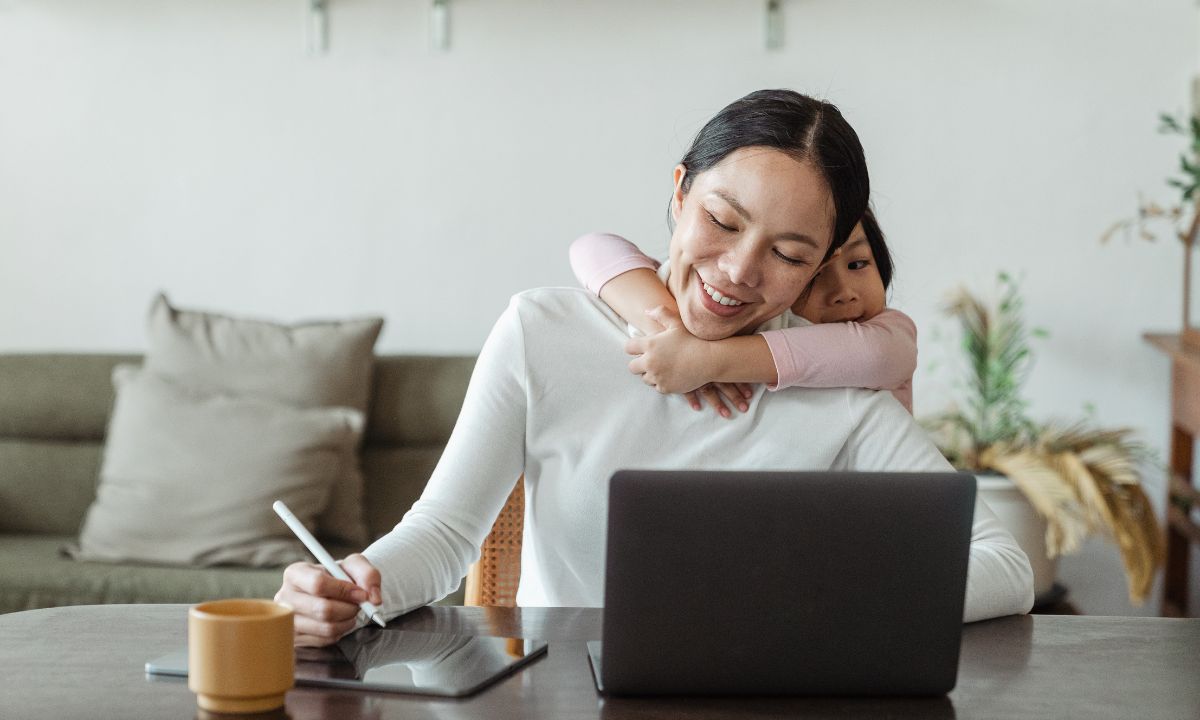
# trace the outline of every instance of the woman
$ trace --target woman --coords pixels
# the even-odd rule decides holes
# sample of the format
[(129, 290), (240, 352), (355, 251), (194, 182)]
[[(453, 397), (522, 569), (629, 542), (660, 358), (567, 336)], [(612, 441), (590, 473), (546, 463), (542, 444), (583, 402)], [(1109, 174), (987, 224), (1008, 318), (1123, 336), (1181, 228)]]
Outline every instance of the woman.
[[(628, 326), (585, 289), (543, 288), (515, 295), (482, 349), (456, 427), (422, 496), (391, 533), (342, 563), (357, 585), (337, 581), (315, 565), (290, 565), (276, 599), (296, 608), (296, 644), (325, 645), (356, 627), (357, 601), (371, 599), (389, 618), (431, 602), (457, 588), (519, 475), (526, 476), (526, 526), (518, 604), (533, 606), (602, 606), (607, 479), (621, 467), (658, 468), (941, 471), (952, 469), (889, 393), (845, 388), (755, 392), (747, 412), (731, 422), (690, 411), (683, 397), (651, 393), (629, 377), (621, 342)], [(717, 339), (782, 325), (781, 317), (824, 260), (843, 243), (866, 209), (870, 186), (859, 139), (834, 106), (788, 91), (759, 91), (729, 105), (705, 125), (675, 171), (670, 213), (674, 222), (669, 258), (662, 271), (685, 327), (698, 338)], [(985, 506), (979, 504), (973, 529), (965, 620), (1026, 612), (1032, 603), (1032, 575), (1026, 557)], [(735, 233), (715, 219), (733, 214), (741, 220)]]

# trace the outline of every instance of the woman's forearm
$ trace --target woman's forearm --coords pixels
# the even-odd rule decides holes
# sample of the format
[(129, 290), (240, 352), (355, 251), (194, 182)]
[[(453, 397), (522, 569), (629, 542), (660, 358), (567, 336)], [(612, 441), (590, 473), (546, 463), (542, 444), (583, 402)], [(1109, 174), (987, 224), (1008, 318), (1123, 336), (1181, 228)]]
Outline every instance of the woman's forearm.
[(479, 354), (457, 422), (443, 452), (421, 496), (394, 529), (362, 552), (381, 574), (384, 616), (389, 618), (443, 597), (454, 589), (478, 555), (479, 548), (524, 469), (526, 416), (525, 350), (519, 298), (515, 298), (497, 322)]
[[(830, 469), (877, 472), (950, 472), (954, 470), (934, 445), (925, 431), (888, 394), (849, 390), (848, 401), (856, 426), (849, 436)], [(1010, 533), (999, 522), (983, 500), (977, 497), (973, 520), (963, 620), (969, 622), (995, 617), (1028, 612), (1033, 602), (1032, 571), (1027, 557)]]

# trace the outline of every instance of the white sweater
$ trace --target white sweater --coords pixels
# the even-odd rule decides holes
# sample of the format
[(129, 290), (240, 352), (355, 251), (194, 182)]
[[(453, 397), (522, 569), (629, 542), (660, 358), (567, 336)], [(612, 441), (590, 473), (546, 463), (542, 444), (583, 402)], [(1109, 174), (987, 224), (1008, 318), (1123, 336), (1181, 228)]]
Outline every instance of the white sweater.
[[(600, 607), (603, 603), (604, 560), (608, 478), (620, 468), (911, 471), (948, 471), (952, 468), (889, 392), (845, 388), (756, 391), (748, 412), (726, 421), (714, 413), (692, 411), (682, 396), (657, 394), (628, 372), (625, 352), (626, 324), (597, 298), (583, 289), (545, 288), (517, 294), (494, 327), (479, 356), (456, 427), (423, 494), (395, 529), (363, 552), (381, 572), (385, 616), (392, 617), (445, 596), (458, 586), (519, 476), (525, 474), (526, 506), (518, 605)], [(1025, 612), (1032, 606), (1032, 573), (1026, 556), (982, 501), (975, 508), (964, 621)]]

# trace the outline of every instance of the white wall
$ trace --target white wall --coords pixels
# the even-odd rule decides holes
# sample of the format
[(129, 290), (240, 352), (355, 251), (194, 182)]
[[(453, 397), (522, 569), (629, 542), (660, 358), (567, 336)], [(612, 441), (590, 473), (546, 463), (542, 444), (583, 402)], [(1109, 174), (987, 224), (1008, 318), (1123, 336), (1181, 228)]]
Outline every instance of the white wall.
[[(785, 2), (786, 48), (776, 53), (762, 47), (762, 2), (715, 0), (556, 2), (549, 0), (452, 0), (452, 51), (429, 50), (426, 0), (331, 0), (331, 51), (316, 59), (303, 53), (303, 0), (0, 0), (0, 349), (124, 350), (141, 348), (141, 319), (153, 291), (163, 288), (179, 303), (284, 319), (376, 312), (388, 317), (381, 351), (475, 353), (510, 293), (532, 286), (571, 283), (565, 246), (581, 232), (602, 228), (626, 234), (656, 253), (666, 248), (664, 215), (672, 167), (699, 126), (722, 105), (755, 88), (786, 85), (837, 102), (863, 138), (872, 170), (875, 201), (899, 262), (894, 304), (912, 315), (923, 332), (916, 398), (918, 413), (942, 408), (950, 376), (925, 367), (944, 350), (936, 304), (959, 282), (985, 287), (999, 268), (1025, 274), (1029, 320), (1050, 330), (1028, 389), (1036, 414), (1072, 416), (1090, 401), (1104, 423), (1132, 425), (1161, 452), (1167, 432), (1168, 364), (1139, 338), (1144, 329), (1172, 329), (1179, 323), (1180, 250), (1170, 243), (1097, 242), (1107, 225), (1134, 210), (1138, 190), (1160, 196), (1179, 143), (1155, 134), (1157, 111), (1185, 109), (1197, 51), (1195, 9), (1189, 0), (791, 0)], [(1092, 612), (1127, 612), (1118, 565), (1095, 553), (1064, 566), (1064, 576)]]

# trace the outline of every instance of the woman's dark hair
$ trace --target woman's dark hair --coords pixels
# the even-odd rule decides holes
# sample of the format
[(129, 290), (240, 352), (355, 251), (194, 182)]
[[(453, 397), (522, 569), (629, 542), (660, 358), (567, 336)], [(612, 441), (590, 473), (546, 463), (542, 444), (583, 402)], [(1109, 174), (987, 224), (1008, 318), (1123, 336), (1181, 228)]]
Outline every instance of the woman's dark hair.
[[(827, 257), (844, 243), (866, 210), (869, 196), (869, 178), (862, 147), (857, 135), (834, 105), (788, 90), (759, 90), (751, 93), (725, 107), (705, 124), (680, 162), (686, 169), (681, 189), (686, 195), (694, 178), (717, 164), (730, 154), (743, 147), (760, 146), (778, 149), (798, 160), (810, 162), (822, 174), (832, 193), (835, 214), (833, 235)], [(668, 222), (674, 228), (669, 211)]]
[(893, 274), (894, 267), (884, 234), (879, 225), (872, 209), (868, 207), (862, 217), (861, 222), (866, 239), (874, 258), (874, 263), (877, 268), (885, 290), (889, 289)]

